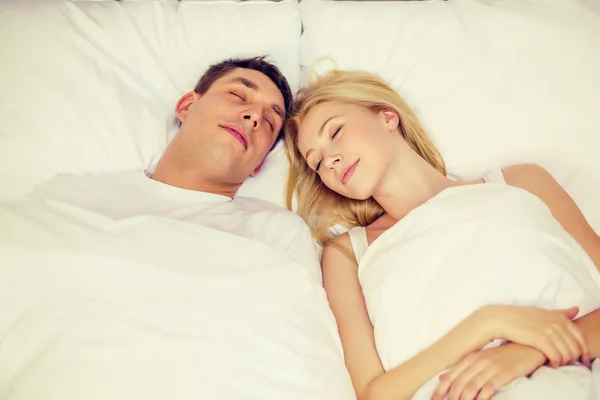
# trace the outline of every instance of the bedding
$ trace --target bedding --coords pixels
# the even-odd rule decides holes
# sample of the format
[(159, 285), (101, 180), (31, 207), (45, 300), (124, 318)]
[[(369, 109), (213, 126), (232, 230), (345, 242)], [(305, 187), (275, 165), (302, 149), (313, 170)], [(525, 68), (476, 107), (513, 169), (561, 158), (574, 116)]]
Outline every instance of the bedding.
[[(180, 95), (190, 90), (207, 66), (228, 57), (266, 55), (280, 67), (295, 92), (309, 75), (333, 67), (366, 69), (384, 76), (405, 96), (446, 158), (451, 176), (469, 179), (495, 167), (517, 162), (538, 162), (548, 168), (573, 196), (594, 228), (600, 232), (600, 166), (597, 162), (600, 119), (600, 13), (592, 12), (592, 1), (467, 0), (408, 2), (297, 1), (111, 0), (3, 0), (0, 9), (0, 47), (0, 283), (0, 399), (132, 399), (355, 399), (344, 361), (337, 328), (321, 286), (317, 252), (304, 224), (281, 209), (287, 164), (281, 144), (271, 153), (259, 175), (246, 181), (232, 204), (213, 204), (206, 196), (169, 190), (159, 192), (164, 199), (158, 207), (145, 192), (158, 193), (142, 173), (157, 163), (177, 128), (172, 109)], [(544, 396), (566, 398), (569, 376), (575, 390), (588, 384), (589, 375), (575, 367), (554, 371), (543, 369), (530, 380), (518, 380), (507, 393), (534, 393), (545, 385)], [(595, 396), (600, 397), (600, 379), (595, 379)]]
[(138, 173), (94, 178), (74, 177), (31, 194), (24, 200), (0, 205), (0, 398), (13, 400), (126, 399), (138, 398), (151, 399), (354, 399), (354, 393), (345, 365), (335, 322), (322, 287), (318, 261), (307, 226), (295, 214), (258, 200), (241, 198), (231, 201), (223, 196), (185, 190), (160, 184)]
[[(499, 391), (492, 399), (497, 400), (511, 400), (534, 399), (554, 400), (579, 399), (593, 400), (600, 397), (600, 359), (593, 362), (591, 373), (588, 368), (580, 365), (561, 367), (557, 369), (544, 366), (539, 369), (528, 379), (521, 379), (514, 381)], [(430, 400), (432, 392), (436, 389), (438, 382), (436, 377), (428, 382), (413, 398), (413, 400)]]
[[(488, 304), (505, 304), (560, 309), (578, 306), (580, 317), (600, 308), (600, 275), (593, 262), (581, 247), (552, 216), (548, 207), (537, 197), (524, 190), (501, 184), (486, 184), (450, 187), (412, 211), (373, 242), (359, 263), (358, 275), (374, 331), (376, 347), (384, 368), (388, 370), (408, 360), (431, 345), (476, 310)], [(498, 398), (515, 399), (531, 398), (527, 393), (536, 393), (535, 398), (590, 398), (593, 388), (592, 375), (585, 366), (562, 368), (563, 374), (541, 370), (534, 379), (520, 378), (528, 383), (521, 385), (517, 382)], [(433, 382), (415, 398), (430, 399), (436, 386)], [(600, 379), (600, 364), (595, 364), (594, 379)], [(552, 382), (551, 390), (546, 389), (547, 382)], [(551, 397), (542, 394), (550, 391)]]

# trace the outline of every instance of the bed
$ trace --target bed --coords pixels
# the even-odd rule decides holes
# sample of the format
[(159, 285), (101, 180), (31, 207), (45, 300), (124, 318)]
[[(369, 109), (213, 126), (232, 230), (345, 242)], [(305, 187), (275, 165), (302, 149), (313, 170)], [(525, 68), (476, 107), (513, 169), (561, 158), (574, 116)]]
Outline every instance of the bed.
[[(319, 251), (302, 222), (282, 209), (287, 162), (281, 145), (271, 153), (260, 175), (245, 182), (237, 196), (261, 199), (269, 203), (268, 217), (273, 223), (271, 247), (203, 226), (191, 226), (144, 218), (127, 221), (103, 221), (93, 226), (81, 222), (92, 208), (109, 204), (123, 176), (153, 168), (178, 127), (172, 110), (177, 99), (193, 85), (207, 66), (228, 57), (266, 55), (282, 69), (294, 92), (313, 76), (331, 68), (364, 69), (380, 74), (402, 93), (442, 152), (451, 176), (464, 179), (479, 177), (490, 168), (531, 161), (545, 166), (573, 197), (595, 230), (600, 233), (600, 46), (600, 8), (596, 1), (562, 0), (338, 1), (82, 0), (7, 0), (0, 2), (0, 326), (0, 399), (284, 399), (354, 399), (334, 319), (321, 286)], [(567, 398), (574, 386), (557, 386), (551, 374), (519, 382), (526, 397)], [(600, 365), (595, 361), (595, 390), (588, 395), (600, 397)]]

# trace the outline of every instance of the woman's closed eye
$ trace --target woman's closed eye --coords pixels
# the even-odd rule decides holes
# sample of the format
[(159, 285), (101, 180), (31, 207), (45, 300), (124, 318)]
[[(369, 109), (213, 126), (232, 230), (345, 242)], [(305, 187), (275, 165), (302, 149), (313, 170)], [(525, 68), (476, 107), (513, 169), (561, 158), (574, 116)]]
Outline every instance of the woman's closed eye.
[(337, 135), (338, 135), (341, 130), (342, 127), (340, 125), (333, 133), (331, 137), (331, 140), (335, 139)]
[(315, 170), (317, 172), (318, 172), (321, 166), (323, 159), (321, 159), (317, 164)]
[[(335, 139), (341, 130), (342, 127), (340, 125), (338, 128), (334, 130), (332, 135), (331, 136), (331, 140)], [(317, 172), (318, 172), (322, 164), (323, 159), (321, 159), (317, 164), (315, 170)]]

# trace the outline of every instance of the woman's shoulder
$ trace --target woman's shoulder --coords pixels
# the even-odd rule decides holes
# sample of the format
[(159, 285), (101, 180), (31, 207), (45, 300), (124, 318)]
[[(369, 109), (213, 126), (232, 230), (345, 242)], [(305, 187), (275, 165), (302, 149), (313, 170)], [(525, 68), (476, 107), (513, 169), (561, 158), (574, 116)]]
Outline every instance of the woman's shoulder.
[[(355, 227), (329, 240), (325, 245), (324, 252), (337, 251), (343, 255), (355, 264), (358, 264), (356, 251), (359, 251), (359, 258), (362, 257), (368, 246), (382, 234), (398, 221), (385, 214), (366, 227)], [(357, 247), (359, 249), (355, 249), (353, 243), (353, 238)], [(352, 233), (355, 237), (350, 237)]]
[(502, 170), (508, 185), (517, 187), (533, 194), (547, 204), (551, 209), (566, 201), (572, 201), (565, 190), (549, 171), (537, 164), (519, 164), (506, 167)]
[(524, 189), (532, 185), (541, 184), (551, 184), (555, 182), (551, 174), (544, 168), (538, 164), (530, 163), (525, 163), (521, 164), (515, 164), (499, 168), (500, 167), (491, 169), (485, 174), (481, 180), (473, 183), (501, 183)]
[(522, 164), (516, 164), (505, 167), (501, 169), (506, 180), (510, 183), (509, 181), (516, 182), (521, 182), (531, 180), (538, 180), (540, 179), (545, 180), (552, 177), (551, 175), (545, 168), (538, 164), (532, 163), (526, 163)]
[(529, 163), (531, 164), (519, 164), (508, 166), (502, 169), (503, 175), (507, 184), (528, 191), (544, 200), (548, 196), (552, 197), (557, 191), (562, 191), (562, 186), (556, 180), (549, 171), (537, 164)]
[(357, 264), (357, 261), (353, 250), (351, 241), (349, 233), (346, 232), (332, 238), (325, 244), (324, 251), (325, 252), (329, 253), (333, 251), (338, 252), (352, 262), (352, 263)]
[(332, 238), (326, 242), (325, 246), (335, 246), (339, 245), (346, 246), (351, 246), (350, 236), (349, 235), (349, 231), (347, 231), (343, 233), (336, 236)]

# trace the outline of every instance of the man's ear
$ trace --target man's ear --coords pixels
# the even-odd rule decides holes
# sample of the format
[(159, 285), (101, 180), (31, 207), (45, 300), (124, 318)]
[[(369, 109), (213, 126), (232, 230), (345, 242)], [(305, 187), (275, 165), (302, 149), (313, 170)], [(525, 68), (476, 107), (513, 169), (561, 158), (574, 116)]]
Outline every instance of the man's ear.
[(390, 131), (395, 131), (399, 128), (400, 120), (398, 114), (393, 110), (389, 109), (385, 109), (385, 110), (380, 111), (380, 114), (383, 118), (387, 127)]
[(261, 162), (250, 175), (250, 177), (255, 177), (260, 171), (264, 164), (266, 160), (266, 156)]
[(200, 95), (193, 91), (192, 91), (183, 95), (179, 100), (176, 105), (175, 109), (175, 113), (179, 121), (183, 123), (186, 118), (191, 106), (200, 96)]

